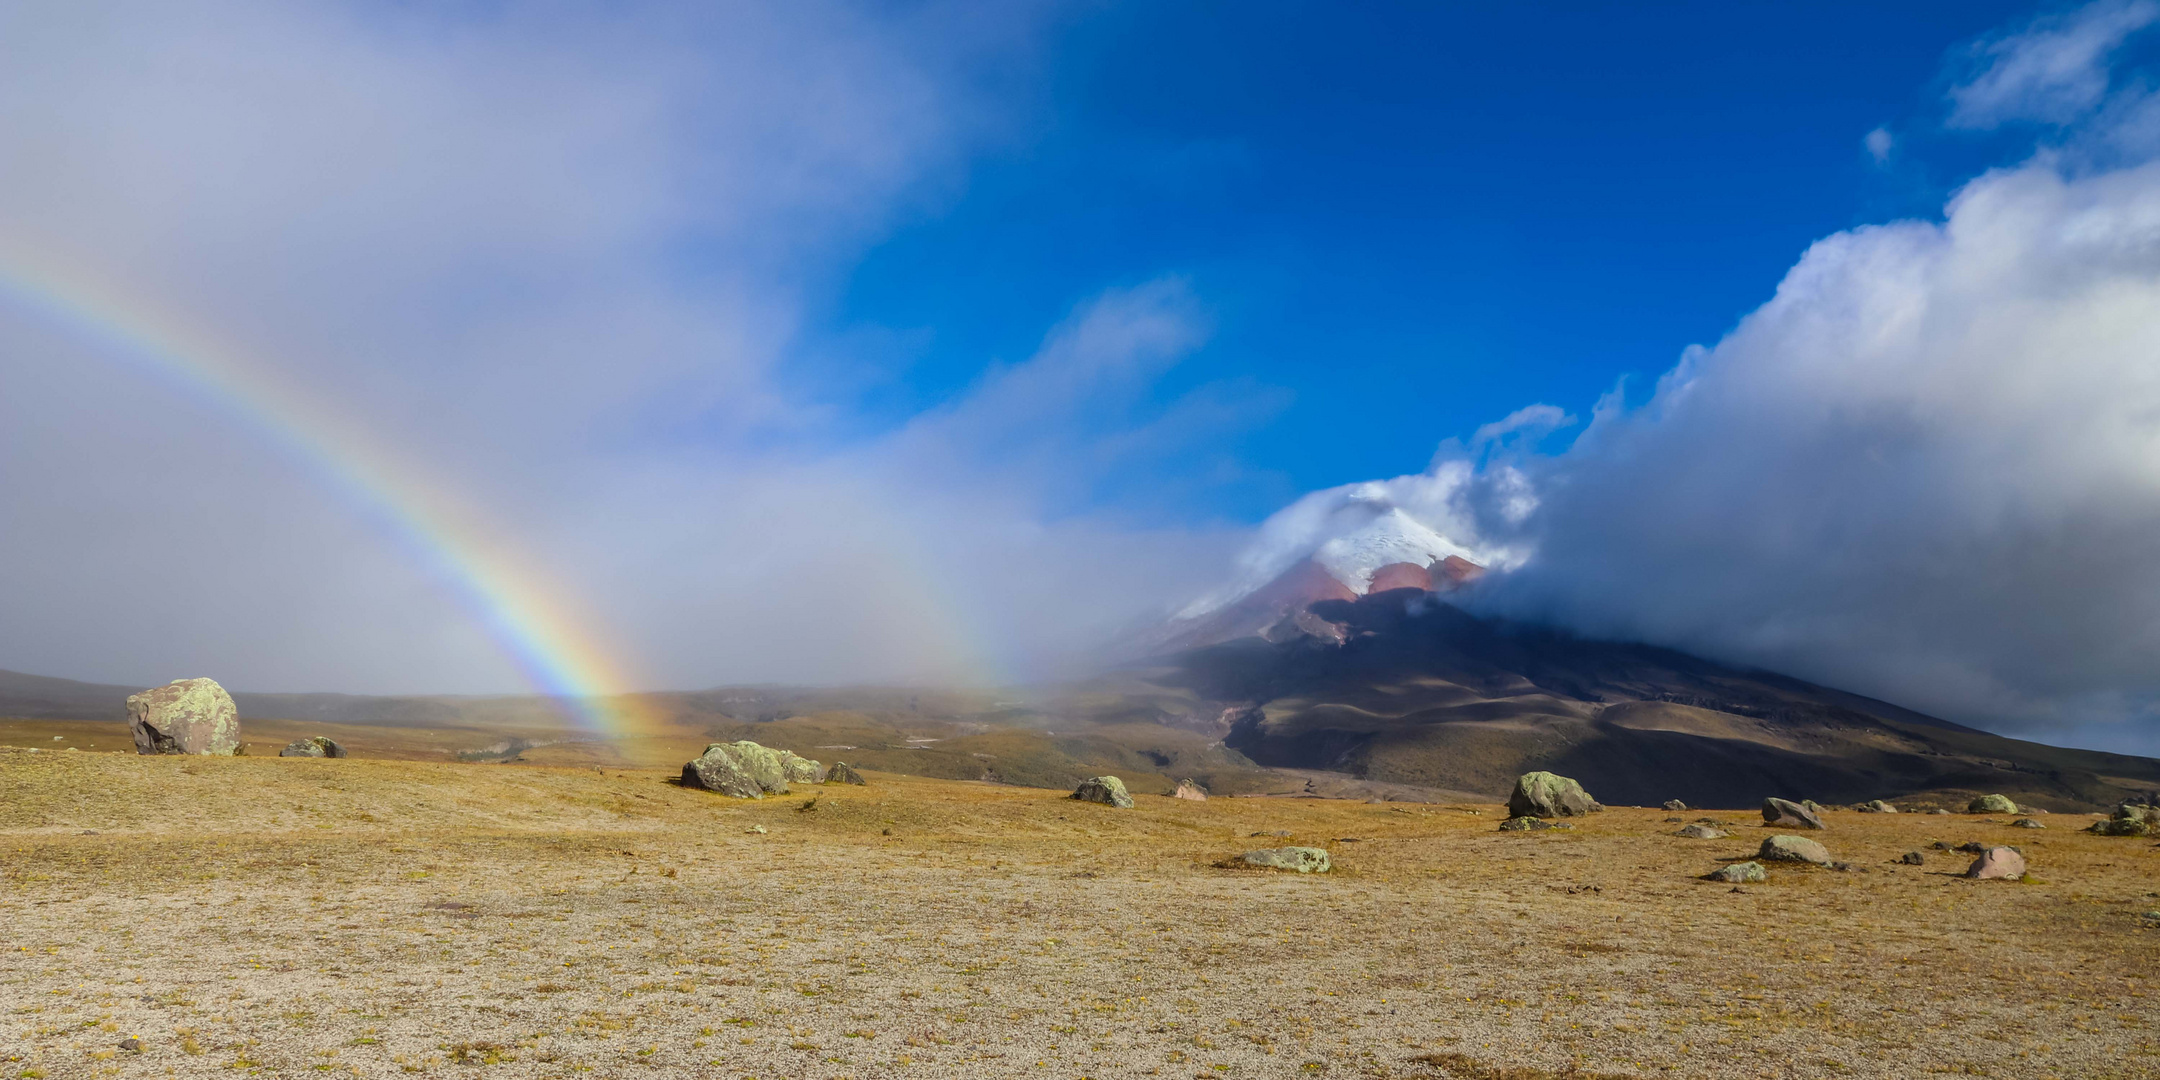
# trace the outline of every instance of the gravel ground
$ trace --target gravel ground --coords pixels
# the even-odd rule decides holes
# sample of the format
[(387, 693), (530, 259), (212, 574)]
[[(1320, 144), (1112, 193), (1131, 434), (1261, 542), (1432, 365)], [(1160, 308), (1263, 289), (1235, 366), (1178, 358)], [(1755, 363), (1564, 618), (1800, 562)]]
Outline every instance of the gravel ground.
[[(1738, 890), (1695, 877), (1752, 851), (1766, 833), (1746, 812), (1688, 813), (1735, 823), (1730, 840), (1682, 840), (1664, 811), (1613, 809), (1564, 832), (1496, 834), (1499, 808), (1276, 799), (1142, 800), (1129, 812), (1073, 803), (1040, 790), (873, 775), (871, 785), (744, 803), (670, 786), (659, 773), (374, 761), (218, 760), (0, 751), (0, 1053), (6, 1077), (492, 1074), (505, 1076), (918, 1077), (1324, 1076), (1460, 1077), (2160, 1076), (2155, 978), (2160, 854), (2151, 841), (2078, 834), (2088, 819), (2056, 815), (2045, 832), (1973, 817), (1833, 813), (1824, 840), (1855, 872), (1773, 867), (1770, 883)], [(1926, 847), (1972, 839), (2025, 846), (2041, 883), (1970, 882), (1953, 876), (1970, 858)], [(1289, 842), (1329, 848), (1337, 870), (1312, 877), (1214, 867), (1225, 855)], [(1920, 847), (1926, 866), (1890, 865)]]

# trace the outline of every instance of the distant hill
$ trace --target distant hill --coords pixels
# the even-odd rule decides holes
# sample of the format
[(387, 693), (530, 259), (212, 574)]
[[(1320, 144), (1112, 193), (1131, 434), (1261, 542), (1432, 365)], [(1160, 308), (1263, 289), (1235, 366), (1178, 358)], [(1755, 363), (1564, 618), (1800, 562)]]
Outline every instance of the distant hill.
[(1775, 674), (1734, 668), (1668, 649), (1583, 639), (1551, 630), (1474, 616), (1419, 588), (1404, 588), (1352, 598), (1315, 600), (1267, 633), (1190, 650), (1100, 684), (1097, 692), (1134, 701), (1173, 692), (1188, 695), (1192, 707), (1166, 709), (1157, 722), (1205, 730), (1259, 765), (1336, 771), (1373, 781), (1498, 793), (1522, 772), (1544, 768), (1577, 778), (1607, 803), (1651, 805), (1676, 797), (1696, 806), (1747, 807), (1770, 795), (1834, 803), (1917, 796), (1951, 801), (1971, 793), (1998, 792), (2055, 809), (2095, 808), (2160, 787), (2160, 760), (2060, 748), (1998, 736), (1874, 700)]

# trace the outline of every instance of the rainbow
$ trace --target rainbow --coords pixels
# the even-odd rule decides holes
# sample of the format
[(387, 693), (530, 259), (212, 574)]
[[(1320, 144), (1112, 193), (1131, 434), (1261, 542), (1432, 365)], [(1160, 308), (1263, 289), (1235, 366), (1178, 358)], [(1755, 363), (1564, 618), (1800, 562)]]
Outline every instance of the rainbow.
[(611, 737), (654, 733), (660, 719), (649, 706), (627, 695), (633, 684), (625, 668), (534, 570), (472, 514), (349, 420), (275, 378), (272, 366), (248, 362), (242, 349), (116, 288), (95, 284), (91, 275), (61, 271), (58, 260), (38, 258), (34, 265), (0, 254), (0, 300), (80, 336), (104, 353), (126, 358), (161, 380), (242, 421), (264, 440), (318, 476), (462, 602), (535, 691), (551, 699), (581, 729)]

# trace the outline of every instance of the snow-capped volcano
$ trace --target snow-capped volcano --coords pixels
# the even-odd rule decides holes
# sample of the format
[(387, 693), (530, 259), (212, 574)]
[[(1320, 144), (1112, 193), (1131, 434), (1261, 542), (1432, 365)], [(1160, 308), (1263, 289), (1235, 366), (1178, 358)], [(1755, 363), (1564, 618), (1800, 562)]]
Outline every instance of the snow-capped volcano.
[(1310, 558), (1357, 595), (1368, 592), (1379, 569), (1395, 564), (1429, 567), (1452, 556), (1474, 564), (1478, 562), (1471, 552), (1415, 520), (1399, 508), (1390, 508), (1361, 528), (1323, 543)]

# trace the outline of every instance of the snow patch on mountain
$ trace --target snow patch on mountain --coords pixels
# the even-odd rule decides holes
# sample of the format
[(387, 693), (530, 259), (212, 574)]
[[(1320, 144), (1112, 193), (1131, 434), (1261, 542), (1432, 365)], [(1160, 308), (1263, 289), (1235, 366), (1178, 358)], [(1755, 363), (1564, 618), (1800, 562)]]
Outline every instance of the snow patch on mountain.
[(1424, 567), (1452, 555), (1477, 563), (1478, 555), (1415, 520), (1399, 508), (1390, 508), (1358, 530), (1322, 543), (1311, 557), (1333, 577), (1361, 595), (1369, 590), (1375, 572), (1388, 564), (1407, 562)]

